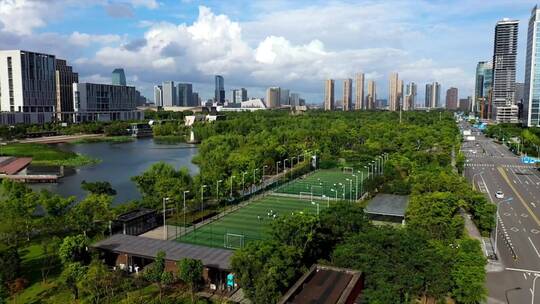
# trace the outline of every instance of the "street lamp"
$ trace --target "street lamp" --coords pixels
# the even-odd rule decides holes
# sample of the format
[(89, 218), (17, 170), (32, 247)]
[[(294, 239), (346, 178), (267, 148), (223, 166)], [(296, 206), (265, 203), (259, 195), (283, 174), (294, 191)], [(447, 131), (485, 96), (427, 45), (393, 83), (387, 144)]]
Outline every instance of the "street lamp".
[(312, 205), (316, 205), (317, 207), (317, 215), (319, 215), (319, 209), (320, 205), (319, 207), (320, 204), (313, 201), (311, 203)]
[(233, 194), (233, 181), (235, 177), (234, 175), (229, 179), (231, 179), (230, 186), (230, 197), (232, 200)]
[(335, 201), (337, 201), (337, 196), (338, 194), (336, 190), (332, 188), (331, 190), (330, 188), (331, 192), (335, 192)]
[[(204, 219), (204, 214), (203, 216), (204, 210), (204, 189), (208, 186), (206, 185), (202, 185), (201, 188), (201, 217), (202, 215)], [(202, 225), (202, 220), (201, 223)]]
[(266, 165), (264, 165), (262, 169), (262, 173), (261, 182), (263, 185), (263, 189), (264, 187), (264, 174), (265, 168), (269, 167)]
[(280, 174), (279, 173), (279, 165), (281, 162), (282, 161), (277, 161), (276, 164), (276, 175)]
[(352, 204), (352, 179), (346, 178), (347, 181), (349, 181), (349, 200)]
[(243, 172), (242, 175), (242, 196), (245, 196), (245, 176), (247, 173), (248, 172)]
[(163, 205), (163, 224), (164, 230), (163, 228), (164, 234), (164, 240), (167, 240), (168, 232), (168, 230), (166, 224), (166, 202), (170, 200), (170, 198), (169, 197), (165, 197), (162, 199)]
[(364, 166), (364, 167), (367, 171), (367, 179), (371, 178), (370, 177), (370, 171), (368, 166)]
[(219, 185), (222, 181), (223, 180), (218, 180), (216, 184), (217, 184), (216, 191), (216, 198), (219, 205)]
[(186, 224), (186, 194), (190, 192), (189, 189), (188, 191), (184, 191), (183, 194), (183, 209), (184, 213), (183, 217), (184, 223), (184, 235), (186, 232), (187, 227)]
[(339, 183), (340, 186), (342, 186), (342, 195), (344, 201), (345, 199), (345, 187), (347, 186), (343, 185), (345, 184)]
[(254, 168), (253, 175), (253, 189), (252, 193), (255, 192), (256, 188), (256, 173), (259, 169), (257, 167), (255, 170)]
[(355, 200), (359, 199), (358, 198), (358, 175), (356, 174), (352, 174), (352, 175), (355, 179)]
[(284, 169), (284, 173), (286, 170), (286, 163), (288, 159), (286, 159), (283, 161)]

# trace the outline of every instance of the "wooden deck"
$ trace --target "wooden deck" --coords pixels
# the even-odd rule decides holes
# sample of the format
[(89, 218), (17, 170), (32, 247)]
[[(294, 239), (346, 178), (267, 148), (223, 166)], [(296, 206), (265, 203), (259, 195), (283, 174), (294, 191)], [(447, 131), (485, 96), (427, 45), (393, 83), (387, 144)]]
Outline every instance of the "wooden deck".
[(58, 181), (59, 177), (58, 175), (0, 175), (0, 177), (5, 178), (12, 180), (28, 183), (55, 183)]

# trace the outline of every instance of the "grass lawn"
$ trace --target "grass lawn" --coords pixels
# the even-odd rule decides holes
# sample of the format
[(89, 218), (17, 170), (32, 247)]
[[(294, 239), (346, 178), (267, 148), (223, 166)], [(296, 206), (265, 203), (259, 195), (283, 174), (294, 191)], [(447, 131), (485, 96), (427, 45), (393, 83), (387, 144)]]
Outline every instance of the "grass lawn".
[[(356, 173), (357, 179), (350, 173), (343, 172), (338, 169), (330, 169), (328, 170), (318, 170), (304, 178), (299, 178), (281, 186), (275, 190), (276, 192), (289, 194), (309, 196), (312, 191), (314, 196), (321, 196), (325, 195), (326, 197), (335, 198), (337, 193), (337, 198), (340, 199), (359, 198), (360, 196), (362, 186), (361, 179), (361, 173)], [(364, 171), (364, 179), (368, 176)], [(351, 182), (347, 181), (347, 179), (353, 180)], [(356, 193), (356, 189), (358, 189), (358, 193)], [(352, 190), (350, 187), (352, 183)]]
[(80, 166), (98, 162), (98, 160), (90, 158), (89, 157), (72, 152), (63, 151), (49, 145), (33, 143), (14, 143), (0, 147), (0, 155), (4, 156), (27, 157), (33, 157), (32, 163), (39, 165), (55, 165), (76, 166)]
[(97, 143), (104, 142), (117, 143), (121, 143), (130, 142), (135, 140), (135, 138), (131, 136), (103, 136), (101, 137), (97, 137), (83, 138), (76, 140), (71, 143), (76, 144)]
[[(309, 200), (304, 200), (280, 196), (267, 196), (263, 198), (237, 210), (211, 223), (204, 225), (178, 239), (182, 242), (203, 245), (212, 247), (233, 248), (241, 247), (241, 243), (245, 244), (250, 241), (264, 239), (267, 237), (266, 231), (269, 225), (273, 220), (273, 216), (267, 216), (271, 209), (277, 217), (295, 212), (307, 212), (311, 214), (316, 214), (317, 210), (317, 206), (312, 204)], [(327, 208), (327, 201), (317, 200), (320, 210)], [(230, 236), (228, 245), (225, 244), (225, 234), (231, 234), (242, 235), (243, 237)]]

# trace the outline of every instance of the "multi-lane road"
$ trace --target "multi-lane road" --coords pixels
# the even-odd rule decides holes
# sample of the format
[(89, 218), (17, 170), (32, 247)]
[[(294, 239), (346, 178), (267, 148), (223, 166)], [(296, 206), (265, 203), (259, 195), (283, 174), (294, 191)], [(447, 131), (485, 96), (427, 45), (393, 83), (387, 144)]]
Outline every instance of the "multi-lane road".
[[(487, 286), (489, 293), (488, 303), (526, 303), (540, 304), (540, 173), (534, 165), (522, 163), (521, 159), (509, 151), (505, 146), (501, 145), (473, 130), (476, 140), (463, 142), (462, 151), (466, 157), (464, 174), (473, 185), (487, 196), (498, 208), (497, 216), (498, 220), (497, 230), (493, 232), (492, 244), (496, 249), (498, 259), (491, 259), (487, 268), (488, 272)], [(504, 197), (496, 197), (499, 191), (503, 193)], [(534, 303), (532, 302), (533, 288), (535, 292)], [(537, 287), (532, 287), (535, 282)], [(461, 126), (468, 128), (465, 124)]]

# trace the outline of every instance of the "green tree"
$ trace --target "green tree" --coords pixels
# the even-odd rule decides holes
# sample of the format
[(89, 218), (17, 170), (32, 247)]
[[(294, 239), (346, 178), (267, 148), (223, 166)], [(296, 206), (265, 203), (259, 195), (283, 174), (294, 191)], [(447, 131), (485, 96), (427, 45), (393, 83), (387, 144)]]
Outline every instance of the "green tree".
[(113, 219), (113, 213), (111, 207), (112, 201), (112, 197), (107, 195), (89, 194), (88, 196), (72, 208), (69, 214), (71, 221), (71, 225), (76, 231), (84, 234), (85, 235), (90, 232), (99, 232), (103, 233), (111, 220)]
[(18, 251), (16, 247), (12, 246), (11, 247), (3, 248), (0, 252), (0, 282), (8, 283), (16, 279), (20, 275), (21, 269), (21, 259)]
[(159, 251), (154, 261), (150, 266), (146, 267), (143, 273), (143, 277), (148, 281), (154, 284), (158, 287), (159, 293), (159, 299), (161, 302), (162, 298), (163, 288), (168, 285), (174, 283), (174, 277), (172, 273), (165, 270), (165, 252)]
[(85, 235), (79, 234), (81, 235), (69, 236), (65, 237), (59, 247), (58, 252), (59, 257), (63, 264), (68, 264), (78, 262), (84, 262), (88, 260), (89, 255), (87, 251), (87, 247), (89, 243), (88, 239)]
[(78, 262), (70, 263), (65, 265), (63, 270), (60, 276), (60, 280), (66, 287), (70, 289), (75, 299), (79, 299), (79, 289), (78, 285), (79, 281), (83, 279), (86, 271), (86, 267), (82, 265), (82, 264)]
[(177, 262), (178, 273), (178, 277), (185, 283), (189, 286), (191, 294), (191, 299), (192, 303), (195, 303), (195, 291), (199, 282), (202, 280), (203, 266), (202, 262), (200, 260), (187, 258), (184, 258)]
[(84, 179), (81, 184), (81, 188), (86, 191), (92, 194), (101, 195), (108, 195), (113, 196), (117, 194), (116, 190), (112, 188), (111, 184), (106, 181), (86, 182)]
[(87, 302), (96, 304), (110, 302), (121, 287), (123, 278), (120, 271), (110, 271), (102, 261), (98, 260), (92, 260), (88, 267), (83, 280), (81, 280), (80, 285), (81, 296), (84, 296)]
[(43, 240), (41, 243), (42, 252), (41, 267), (40, 266), (42, 278), (43, 283), (46, 283), (50, 272), (58, 263), (59, 255), (58, 255), (60, 244), (59, 246), (60, 240), (56, 237), (52, 237), (54, 238)]
[(458, 242), (458, 251), (455, 257), (455, 265), (452, 269), (450, 274), (454, 283), (452, 290), (452, 297), (459, 303), (480, 303), (486, 300), (487, 292), (485, 285), (486, 276), (485, 269), (486, 261), (482, 253), (482, 250), (480, 244), (477, 240), (467, 239), (463, 239)]
[(0, 188), (0, 215), (3, 219), (0, 222), (0, 241), (5, 244), (17, 246), (23, 241), (30, 239), (30, 233), (34, 226), (35, 222), (35, 216), (38, 198), (36, 194), (24, 184), (3, 179)]

